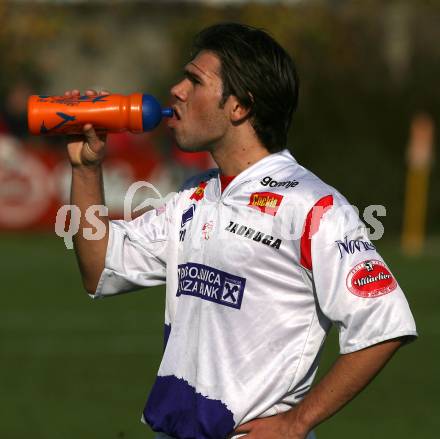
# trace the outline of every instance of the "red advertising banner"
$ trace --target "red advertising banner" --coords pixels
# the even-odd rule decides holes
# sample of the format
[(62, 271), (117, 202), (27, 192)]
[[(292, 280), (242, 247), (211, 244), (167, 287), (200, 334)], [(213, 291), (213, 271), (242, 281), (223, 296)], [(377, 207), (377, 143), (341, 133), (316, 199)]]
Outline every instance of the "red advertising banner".
[[(25, 145), (13, 137), (0, 134), (0, 230), (53, 230), (58, 209), (69, 202), (71, 171), (66, 152), (64, 147)], [(158, 171), (162, 165), (160, 158), (147, 136), (133, 136), (124, 133), (110, 136), (109, 141), (109, 152), (104, 167), (104, 176), (106, 200), (110, 216), (114, 218), (123, 217), (124, 197), (131, 184), (137, 181), (150, 181)]]

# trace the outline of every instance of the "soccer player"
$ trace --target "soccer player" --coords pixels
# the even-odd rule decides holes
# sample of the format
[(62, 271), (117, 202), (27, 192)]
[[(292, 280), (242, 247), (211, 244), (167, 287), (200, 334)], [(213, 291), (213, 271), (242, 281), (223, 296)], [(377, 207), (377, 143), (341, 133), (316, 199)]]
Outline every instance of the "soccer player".
[[(298, 163), (286, 148), (287, 131), (297, 104), (298, 80), (294, 63), (282, 47), (264, 31), (240, 24), (217, 24), (204, 30), (195, 37), (192, 57), (185, 66), (182, 80), (171, 88), (175, 115), (168, 123), (180, 148), (186, 151), (209, 151), (219, 167), (191, 179), (160, 209), (149, 211), (131, 222), (102, 220), (108, 229), (102, 240), (86, 240), (80, 231), (89, 225), (83, 214), (74, 243), (85, 288), (94, 297), (99, 298), (166, 283), (165, 335), (167, 344), (159, 370), (142, 417), (162, 438), (189, 439), (222, 439), (241, 436), (251, 439), (301, 439), (313, 437), (312, 429), (353, 399), (375, 376), (403, 343), (417, 335), (414, 320), (404, 295), (392, 273), (368, 238), (366, 228), (343, 196)], [(105, 143), (89, 124), (84, 126), (84, 137), (69, 142), (68, 150), (73, 172), (71, 202), (84, 211), (91, 205), (105, 204), (101, 167), (105, 154)], [(338, 328), (341, 354), (320, 383), (312, 386), (323, 343), (332, 323)], [(65, 95), (80, 94), (76, 89)]]

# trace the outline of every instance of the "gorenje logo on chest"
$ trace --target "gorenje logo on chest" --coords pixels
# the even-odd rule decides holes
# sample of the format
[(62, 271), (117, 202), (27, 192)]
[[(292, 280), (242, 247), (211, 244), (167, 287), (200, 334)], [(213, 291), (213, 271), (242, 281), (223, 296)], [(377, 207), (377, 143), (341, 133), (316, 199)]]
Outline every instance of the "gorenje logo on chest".
[(260, 242), (265, 245), (269, 246), (276, 249), (279, 249), (282, 242), (282, 239), (276, 239), (272, 236), (259, 231), (247, 226), (236, 223), (237, 222), (230, 221), (229, 225), (224, 229), (227, 231), (252, 240), (256, 242)]
[(292, 188), (298, 185), (300, 183), (299, 182), (295, 180), (291, 180), (282, 182), (279, 182), (273, 179), (269, 176), (265, 176), (260, 182), (260, 184), (264, 186), (268, 186), (272, 188), (277, 187)]

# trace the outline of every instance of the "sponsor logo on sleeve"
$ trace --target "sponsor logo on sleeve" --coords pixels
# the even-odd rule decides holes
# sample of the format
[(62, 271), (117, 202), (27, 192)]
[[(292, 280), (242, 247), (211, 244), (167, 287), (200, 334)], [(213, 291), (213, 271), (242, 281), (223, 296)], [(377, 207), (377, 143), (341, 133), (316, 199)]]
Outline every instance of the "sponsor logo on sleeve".
[(250, 199), (248, 206), (255, 209), (259, 210), (259, 211), (270, 215), (275, 216), (281, 203), (283, 196), (281, 195), (269, 192), (256, 192), (251, 194)]
[(346, 285), (350, 292), (357, 296), (365, 298), (375, 298), (390, 293), (396, 288), (397, 282), (384, 263), (378, 260), (366, 260), (356, 265), (349, 273), (346, 280)]
[(359, 252), (371, 250), (376, 250), (375, 246), (371, 242), (358, 239), (359, 240), (349, 240), (346, 236), (343, 241), (339, 240), (335, 241), (338, 247), (340, 254), (340, 259), (342, 259), (345, 254), (354, 254), (355, 252)]
[(224, 229), (229, 232), (245, 238), (251, 239), (256, 242), (269, 246), (276, 249), (280, 248), (282, 241), (281, 239), (276, 239), (272, 236), (259, 231), (247, 226), (239, 224), (233, 221), (230, 221), (228, 226)]
[(298, 185), (300, 183), (299, 182), (295, 180), (291, 180), (282, 182), (279, 182), (273, 179), (269, 176), (265, 176), (260, 182), (260, 184), (264, 186), (268, 186), (272, 188), (277, 187), (292, 188)]
[(207, 182), (200, 182), (198, 186), (193, 193), (190, 198), (192, 200), (199, 201), (202, 199), (203, 199), (206, 186), (207, 186)]
[(176, 296), (184, 295), (197, 297), (201, 299), (240, 310), (246, 282), (246, 279), (202, 264), (194, 263), (186, 263), (178, 266), (178, 287)]

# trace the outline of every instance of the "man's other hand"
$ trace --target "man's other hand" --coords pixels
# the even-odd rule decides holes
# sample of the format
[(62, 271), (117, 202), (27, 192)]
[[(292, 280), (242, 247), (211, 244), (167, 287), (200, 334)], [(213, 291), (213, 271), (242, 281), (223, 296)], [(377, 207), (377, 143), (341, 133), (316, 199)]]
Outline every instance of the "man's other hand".
[(235, 429), (232, 438), (236, 438), (238, 434), (246, 434), (241, 438), (246, 439), (305, 439), (308, 433), (300, 424), (299, 422), (295, 422), (295, 409), (292, 409), (287, 412), (264, 418), (253, 420), (241, 425)]

